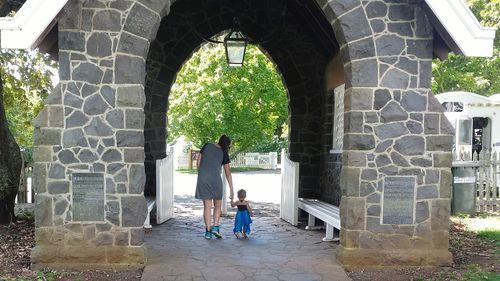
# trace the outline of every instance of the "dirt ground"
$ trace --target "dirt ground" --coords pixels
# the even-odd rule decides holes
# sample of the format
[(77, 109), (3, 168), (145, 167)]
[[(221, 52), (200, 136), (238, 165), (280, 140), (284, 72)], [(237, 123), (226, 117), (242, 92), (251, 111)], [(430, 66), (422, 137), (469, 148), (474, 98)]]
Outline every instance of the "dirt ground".
[[(356, 281), (390, 281), (417, 280), (491, 280), (500, 281), (500, 249), (498, 245), (495, 241), (477, 238), (475, 233), (467, 230), (464, 224), (457, 221), (453, 221), (450, 227), (450, 250), (453, 255), (453, 260), (454, 264), (450, 267), (422, 268), (388, 269), (359, 269), (347, 272), (349, 277)], [(485, 278), (485, 272), (496, 273), (493, 277)]]

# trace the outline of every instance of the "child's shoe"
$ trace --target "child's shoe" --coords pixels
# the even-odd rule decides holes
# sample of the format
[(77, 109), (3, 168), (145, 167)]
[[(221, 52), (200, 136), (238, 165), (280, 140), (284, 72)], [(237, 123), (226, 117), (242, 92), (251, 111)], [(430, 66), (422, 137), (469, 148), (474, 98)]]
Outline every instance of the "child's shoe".
[(207, 230), (205, 233), (204, 237), (206, 238), (204, 239), (211, 239), (212, 237), (212, 232), (211, 232)]
[(222, 238), (222, 235), (220, 233), (220, 226), (212, 226), (211, 231), (212, 234), (217, 238)]
[(241, 239), (242, 237), (242, 233), (240, 232), (236, 232), (234, 233), (237, 239)]

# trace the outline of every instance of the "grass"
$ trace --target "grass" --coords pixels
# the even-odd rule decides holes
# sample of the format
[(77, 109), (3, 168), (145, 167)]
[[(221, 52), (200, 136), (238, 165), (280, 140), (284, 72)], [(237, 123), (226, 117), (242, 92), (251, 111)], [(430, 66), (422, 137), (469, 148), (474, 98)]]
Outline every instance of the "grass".
[(484, 229), (486, 230), (482, 230), (478, 231), (477, 236), (478, 237), (482, 239), (486, 239), (496, 241), (498, 246), (498, 242), (500, 242), (500, 230), (494, 229)]
[(16, 218), (19, 220), (34, 221), (34, 213), (31, 211), (24, 210), (20, 212), (19, 211), (16, 215)]
[[(235, 173), (236, 172), (241, 172), (256, 171), (263, 170), (262, 168), (256, 167), (231, 167), (231, 172)], [(177, 170), (178, 172), (188, 174), (197, 174), (197, 169), (192, 169), (182, 168)]]

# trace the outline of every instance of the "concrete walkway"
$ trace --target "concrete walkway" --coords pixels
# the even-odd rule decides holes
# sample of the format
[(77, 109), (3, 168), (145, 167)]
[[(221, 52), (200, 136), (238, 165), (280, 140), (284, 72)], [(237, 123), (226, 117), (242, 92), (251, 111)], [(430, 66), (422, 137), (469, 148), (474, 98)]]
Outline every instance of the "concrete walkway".
[(221, 232), (225, 238), (208, 240), (203, 238), (204, 231), (202, 221), (202, 203), (190, 196), (181, 196), (177, 195), (175, 199), (176, 203), (176, 217), (161, 225), (153, 227), (151, 231), (146, 234), (147, 253), (148, 261), (142, 277), (143, 281), (178, 280), (205, 280), (209, 281), (242, 280), (246, 281), (255, 280), (285, 280), (289, 281), (326, 280), (350, 280), (335, 258), (335, 249), (338, 243), (322, 242), (324, 231), (306, 231), (292, 226), (280, 220), (277, 216), (279, 212), (278, 205), (270, 203), (254, 204), (255, 214), (251, 238), (244, 240), (237, 240), (232, 233), (232, 227), (234, 212), (222, 219)]

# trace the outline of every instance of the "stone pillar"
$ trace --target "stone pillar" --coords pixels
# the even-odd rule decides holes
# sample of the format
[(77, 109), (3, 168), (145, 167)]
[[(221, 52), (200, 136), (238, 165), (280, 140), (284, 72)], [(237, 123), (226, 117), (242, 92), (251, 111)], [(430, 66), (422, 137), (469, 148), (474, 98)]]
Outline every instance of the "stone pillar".
[(451, 168), (451, 150), (452, 132), (439, 104), (431, 92), (431, 75), (433, 31), (421, 7), (413, 1), (321, 1), (326, 15), (330, 17), (340, 44), (346, 79), (343, 152), (340, 180), (342, 195), (340, 207), (341, 221), (340, 245), (338, 249), (338, 258), (345, 266), (390, 265), (415, 265), (422, 266), (451, 264), (451, 255), (448, 249), (448, 226), (450, 210)]
[(59, 21), (60, 83), (47, 98), (45, 107), (35, 121), (34, 184), (36, 194), (35, 225), (36, 246), (32, 251), (32, 264), (34, 268), (50, 267), (55, 268), (131, 268), (143, 266), (145, 260), (143, 240), (144, 233), (143, 226), (147, 211), (143, 191), (145, 182), (144, 159), (144, 93), (145, 59), (139, 55), (147, 53), (149, 42), (156, 32), (155, 23), (159, 24), (160, 15), (147, 7), (131, 1), (82, 1), (74, 0), (65, 8)]

